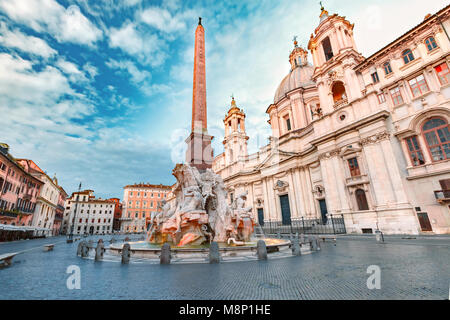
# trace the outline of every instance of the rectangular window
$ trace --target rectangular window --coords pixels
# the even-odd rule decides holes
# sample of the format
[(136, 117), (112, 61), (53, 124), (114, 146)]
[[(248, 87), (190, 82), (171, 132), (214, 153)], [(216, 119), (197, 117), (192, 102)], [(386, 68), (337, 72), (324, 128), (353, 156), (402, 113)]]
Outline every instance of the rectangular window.
[(427, 84), (423, 75), (422, 74), (408, 81), (409, 84), (414, 97), (417, 97), (429, 91), (428, 85)]
[(447, 63), (443, 63), (435, 67), (435, 70), (440, 81), (441, 85), (445, 85), (449, 83), (450, 83), (450, 74), (449, 69)]
[(286, 127), (289, 132), (291, 130), (291, 126), (290, 119), (288, 118), (286, 118)]
[(384, 62), (383, 68), (384, 66), (385, 75), (389, 75), (388, 74), (392, 73), (392, 69), (390, 63), (391, 62), (386, 62), (385, 64)]
[(360, 171), (358, 163), (356, 156), (355, 158), (348, 159), (348, 162), (351, 176), (353, 177), (356, 176), (360, 176)]
[(423, 155), (417, 140), (417, 136), (413, 136), (405, 139), (407, 146), (410, 159), (413, 166), (416, 166), (421, 165), (425, 163)]
[(382, 94), (378, 94), (377, 97), (380, 105), (381, 104), (383, 103), (386, 102), (386, 98), (384, 94), (385, 93), (380, 93)]
[(403, 103), (403, 100), (399, 87), (396, 87), (390, 90), (390, 91), (393, 102), (395, 106), (399, 105)]
[(372, 79), (373, 83), (377, 83), (379, 82), (379, 78), (377, 72), (375, 72), (371, 74)]

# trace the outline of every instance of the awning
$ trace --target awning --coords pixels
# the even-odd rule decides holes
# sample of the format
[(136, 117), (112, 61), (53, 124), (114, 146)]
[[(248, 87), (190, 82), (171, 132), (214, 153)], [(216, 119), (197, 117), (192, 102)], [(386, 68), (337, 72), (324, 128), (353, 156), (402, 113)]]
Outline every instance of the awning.
[(0, 224), (0, 230), (11, 231), (20, 231), (24, 232), (29, 231), (51, 231), (51, 229), (38, 227), (24, 226), (18, 226), (10, 225)]

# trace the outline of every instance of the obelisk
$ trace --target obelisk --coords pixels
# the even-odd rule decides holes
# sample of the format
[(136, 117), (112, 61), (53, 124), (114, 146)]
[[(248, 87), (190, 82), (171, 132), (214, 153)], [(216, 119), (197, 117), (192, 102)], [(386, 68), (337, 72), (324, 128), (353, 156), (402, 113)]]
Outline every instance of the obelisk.
[(211, 168), (213, 159), (213, 151), (211, 145), (212, 136), (208, 135), (207, 126), (206, 82), (205, 67), (205, 32), (201, 22), (200, 17), (195, 33), (194, 71), (193, 82), (192, 120), (191, 127), (191, 132), (189, 136), (186, 140), (188, 147), (186, 153), (186, 163), (197, 168), (201, 171)]

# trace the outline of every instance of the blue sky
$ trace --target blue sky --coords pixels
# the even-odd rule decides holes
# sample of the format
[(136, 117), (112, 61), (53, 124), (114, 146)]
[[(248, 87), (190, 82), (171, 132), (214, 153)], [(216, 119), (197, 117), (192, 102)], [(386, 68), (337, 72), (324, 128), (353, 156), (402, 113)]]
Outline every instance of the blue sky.
[[(246, 122), (250, 153), (265, 144), (270, 131), (265, 112), (279, 83), (289, 70), (288, 56), (291, 49), (293, 36), (297, 35), (301, 45), (305, 47), (310, 35), (319, 22), (320, 7), (317, 1), (286, 0), (280, 1), (224, 1), (68, 0), (0, 0), (0, 142), (8, 143), (14, 157), (32, 159), (52, 177), (55, 172), (61, 185), (70, 193), (82, 182), (84, 188), (94, 189), (98, 197), (122, 197), (124, 185), (140, 182), (171, 184), (175, 181), (171, 174), (173, 166), (184, 159), (184, 140), (187, 136), (191, 117), (194, 32), (200, 15), (206, 32), (207, 94), (209, 132), (215, 136), (214, 144), (215, 154), (222, 152), (223, 126), (222, 120), (229, 106), (230, 96), (234, 94), (238, 104), (247, 114)], [(354, 32), (357, 48), (363, 55), (368, 56), (423, 20), (426, 13), (434, 13), (446, 5), (446, 1), (387, 0), (351, 1), (323, 0), (327, 10), (347, 17), (355, 26)], [(398, 14), (407, 8), (408, 14)]]

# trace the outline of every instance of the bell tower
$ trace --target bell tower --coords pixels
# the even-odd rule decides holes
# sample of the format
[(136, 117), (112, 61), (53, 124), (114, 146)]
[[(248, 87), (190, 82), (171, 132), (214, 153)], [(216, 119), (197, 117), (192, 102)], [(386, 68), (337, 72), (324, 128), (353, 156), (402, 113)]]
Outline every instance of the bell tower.
[(250, 138), (246, 135), (245, 128), (245, 114), (242, 109), (238, 108), (235, 101), (234, 97), (232, 97), (231, 105), (223, 121), (225, 126), (225, 136), (223, 142), (224, 146), (225, 160), (225, 165), (227, 166), (239, 160), (240, 157), (244, 157), (248, 155), (247, 146), (247, 140)]
[(291, 65), (291, 70), (293, 70), (298, 67), (304, 66), (308, 64), (307, 55), (308, 57), (308, 52), (304, 49), (303, 48), (298, 46), (297, 38), (298, 37), (294, 36), (294, 48), (290, 54), (289, 57), (289, 61)]
[(329, 113), (336, 109), (345, 105), (355, 99), (361, 97), (361, 92), (359, 82), (354, 67), (364, 60), (364, 57), (357, 51), (353, 35), (354, 24), (350, 23), (346, 18), (337, 14), (330, 14), (322, 5), (319, 20), (319, 24), (310, 37), (308, 44), (308, 48), (311, 52), (315, 68), (313, 76), (313, 79), (318, 85), (319, 94), (322, 108), (324, 113)]

